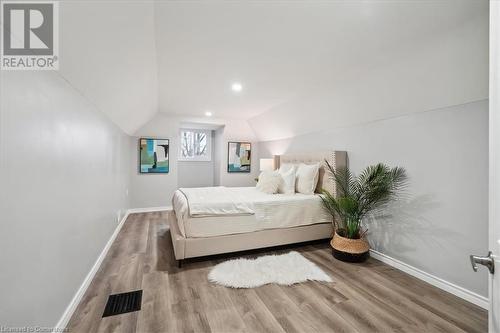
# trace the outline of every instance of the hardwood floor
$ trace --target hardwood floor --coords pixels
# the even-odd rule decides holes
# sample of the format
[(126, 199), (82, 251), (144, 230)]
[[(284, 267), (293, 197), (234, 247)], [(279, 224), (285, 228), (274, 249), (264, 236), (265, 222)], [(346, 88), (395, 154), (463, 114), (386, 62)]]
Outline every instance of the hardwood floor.
[[(292, 248), (317, 264), (334, 279), (333, 283), (308, 282), (288, 287), (275, 285), (268, 285), (253, 289), (230, 289), (208, 283), (207, 276), (211, 266), (235, 255), (224, 255), (201, 260), (186, 261), (181, 269), (177, 268), (164, 212), (130, 215), (68, 325), (70, 332), (315, 332), (487, 332), (487, 312), (478, 307), (373, 259), (361, 264), (348, 264), (333, 259), (328, 243), (319, 243), (269, 250), (255, 251), (236, 256), (252, 257), (266, 253), (279, 253), (288, 251)], [(142, 311), (101, 318), (109, 294), (131, 291), (143, 288)]]

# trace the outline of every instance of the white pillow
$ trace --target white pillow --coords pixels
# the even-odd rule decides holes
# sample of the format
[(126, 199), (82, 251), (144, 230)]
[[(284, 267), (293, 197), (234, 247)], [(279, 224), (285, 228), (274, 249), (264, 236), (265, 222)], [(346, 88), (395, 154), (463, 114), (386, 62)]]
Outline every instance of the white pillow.
[(296, 174), (295, 167), (291, 167), (288, 171), (284, 171), (280, 168), (278, 172), (280, 176), (280, 181), (278, 189), (278, 193), (289, 194), (295, 194), (295, 190)]
[(259, 191), (266, 193), (271, 194), (277, 193), (279, 185), (281, 180), (281, 176), (275, 171), (263, 171), (259, 176), (258, 181), (256, 187)]
[(298, 166), (297, 164), (289, 163), (284, 163), (280, 165), (279, 172), (280, 173), (288, 172), (291, 169), (293, 169), (295, 172)]
[(307, 194), (313, 194), (316, 188), (318, 182), (319, 174), (319, 164), (308, 165), (301, 163), (297, 169), (296, 182), (296, 191), (300, 193)]

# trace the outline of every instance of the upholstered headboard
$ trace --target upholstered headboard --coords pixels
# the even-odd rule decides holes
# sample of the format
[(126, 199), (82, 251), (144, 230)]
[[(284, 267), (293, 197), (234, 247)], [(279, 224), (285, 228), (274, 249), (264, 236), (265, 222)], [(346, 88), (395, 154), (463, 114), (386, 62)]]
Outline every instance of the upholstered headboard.
[(334, 168), (347, 167), (348, 165), (347, 151), (325, 151), (323, 152), (319, 152), (295, 154), (288, 154), (277, 156), (275, 156), (275, 167), (278, 169), (281, 163), (290, 163), (299, 164), (297, 163), (311, 164), (320, 163), (319, 176), (317, 187), (315, 192), (318, 193), (323, 189), (327, 190), (335, 196), (336, 194), (336, 186), (334, 181), (327, 172), (327, 167), (325, 161), (326, 159)]

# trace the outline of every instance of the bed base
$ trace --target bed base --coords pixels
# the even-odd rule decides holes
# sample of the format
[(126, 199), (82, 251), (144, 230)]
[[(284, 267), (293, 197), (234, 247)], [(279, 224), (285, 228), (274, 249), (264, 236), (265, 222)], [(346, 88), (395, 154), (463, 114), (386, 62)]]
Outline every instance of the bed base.
[(168, 211), (168, 219), (175, 258), (178, 262), (179, 267), (181, 267), (183, 259), (250, 250), (304, 242), (329, 238), (332, 237), (333, 230), (331, 223), (322, 223), (288, 228), (272, 229), (246, 233), (207, 237), (191, 238), (187, 238), (182, 235), (177, 224), (177, 219), (173, 211)]

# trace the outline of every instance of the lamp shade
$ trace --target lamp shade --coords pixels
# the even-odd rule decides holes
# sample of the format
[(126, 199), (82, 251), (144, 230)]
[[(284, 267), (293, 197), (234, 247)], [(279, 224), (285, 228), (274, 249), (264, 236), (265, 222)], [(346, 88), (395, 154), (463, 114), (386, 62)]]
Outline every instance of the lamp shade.
[(265, 159), (260, 159), (260, 171), (270, 171), (274, 170), (274, 159), (270, 158), (263, 158)]

